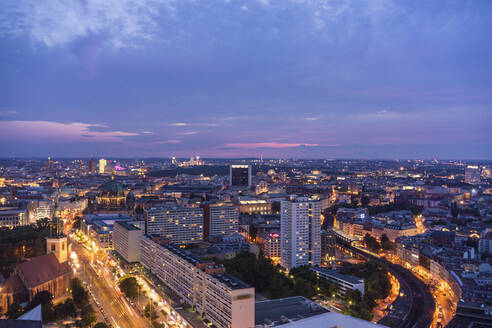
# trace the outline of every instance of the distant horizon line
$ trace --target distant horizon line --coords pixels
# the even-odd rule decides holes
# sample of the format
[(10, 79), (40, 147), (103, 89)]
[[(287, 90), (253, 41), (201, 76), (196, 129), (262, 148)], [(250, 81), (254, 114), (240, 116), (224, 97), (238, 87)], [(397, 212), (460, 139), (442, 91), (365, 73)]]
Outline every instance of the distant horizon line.
[[(263, 157), (263, 161), (272, 160), (319, 160), (334, 161), (347, 160), (370, 161), (449, 161), (464, 161), (468, 162), (472, 161), (479, 162), (492, 162), (492, 159), (470, 159), (430, 158), (340, 158), (299, 157), (287, 157), (283, 158), (277, 157)], [(70, 160), (78, 159), (82, 160), (99, 159), (121, 160), (140, 159), (160, 159), (165, 160), (174, 158), (172, 157), (141, 157), (137, 156), (129, 157), (122, 157), (114, 156), (108, 157), (102, 156), (76, 157), (66, 156), (26, 157), (20, 156), (18, 157), (0, 157), (0, 160), (45, 160), (49, 159)], [(256, 160), (260, 161), (261, 157), (205, 157), (198, 155), (202, 160)], [(188, 159), (192, 156), (189, 157), (173, 157), (177, 159)]]

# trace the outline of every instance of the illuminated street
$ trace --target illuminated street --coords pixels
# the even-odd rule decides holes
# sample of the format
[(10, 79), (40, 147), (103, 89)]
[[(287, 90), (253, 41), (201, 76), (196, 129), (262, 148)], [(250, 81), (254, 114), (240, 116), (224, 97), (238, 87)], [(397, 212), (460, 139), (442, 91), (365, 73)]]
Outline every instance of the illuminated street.
[(81, 265), (77, 270), (77, 274), (83, 281), (87, 283), (91, 291), (96, 299), (100, 304), (102, 308), (107, 315), (107, 320), (115, 327), (127, 328), (138, 327), (151, 327), (147, 320), (141, 317), (127, 302), (121, 293), (117, 291), (108, 283), (107, 279), (101, 279), (102, 275), (95, 271), (92, 265), (93, 261), (92, 256), (86, 249), (74, 241), (72, 244), (72, 249), (77, 255), (80, 260)]
[[(119, 261), (112, 256), (97, 247), (95, 243), (87, 240), (87, 236), (79, 232), (72, 240), (73, 249), (83, 264), (79, 264), (79, 268), (77, 272), (84, 281), (90, 282), (90, 290), (101, 305), (103, 310), (107, 315), (108, 321), (117, 327), (116, 324), (120, 327), (126, 327), (130, 321), (132, 325), (140, 324), (140, 327), (151, 327), (150, 322), (138, 313), (151, 301), (157, 303), (156, 312), (158, 316), (157, 321), (173, 327), (186, 327), (187, 325), (183, 318), (171, 307), (172, 301), (168, 297), (157, 292), (152, 283), (148, 278), (136, 271), (132, 271), (131, 276), (135, 277), (139, 285), (139, 296), (130, 304), (123, 294), (119, 290), (117, 285), (118, 279), (115, 274), (121, 277), (129, 274), (119, 265)], [(163, 317), (161, 310), (169, 315)], [(128, 316), (132, 316), (132, 320), (127, 322)], [(109, 308), (111, 312), (107, 312)]]
[(448, 284), (444, 281), (439, 282), (437, 286), (427, 272), (422, 268), (418, 266), (413, 266), (406, 262), (401, 261), (397, 256), (388, 256), (387, 258), (394, 263), (397, 263), (412, 271), (415, 276), (426, 284), (431, 287), (431, 293), (435, 303), (435, 310), (431, 326), (437, 328), (444, 327), (454, 317), (457, 300)]
[(386, 314), (387, 309), (392, 308), (392, 304), (397, 298), (400, 292), (400, 285), (398, 279), (390, 273), (389, 274), (391, 285), (391, 290), (387, 298), (378, 302), (377, 307), (373, 311), (373, 317), (372, 322), (377, 322), (383, 318)]

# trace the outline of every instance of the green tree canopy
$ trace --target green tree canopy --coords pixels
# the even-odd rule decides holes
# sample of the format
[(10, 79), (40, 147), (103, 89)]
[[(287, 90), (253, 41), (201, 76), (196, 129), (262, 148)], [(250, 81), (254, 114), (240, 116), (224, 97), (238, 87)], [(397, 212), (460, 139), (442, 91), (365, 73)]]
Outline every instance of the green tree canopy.
[(377, 253), (378, 252), (380, 251), (381, 247), (381, 246), (377, 240), (369, 234), (367, 232), (366, 235), (364, 237), (364, 243), (365, 243), (367, 248), (372, 251)]
[(73, 278), (70, 283), (70, 288), (72, 295), (73, 301), (76, 306), (80, 308), (89, 303), (89, 296), (87, 292), (84, 288), (80, 279), (78, 278)]
[(92, 305), (88, 304), (86, 304), (82, 309), (81, 318), (82, 316), (82, 322), (86, 327), (90, 327), (93, 323), (97, 321), (97, 317)]
[(138, 296), (139, 286), (135, 277), (125, 277), (119, 281), (119, 286), (122, 291), (127, 297), (131, 299), (135, 299)]

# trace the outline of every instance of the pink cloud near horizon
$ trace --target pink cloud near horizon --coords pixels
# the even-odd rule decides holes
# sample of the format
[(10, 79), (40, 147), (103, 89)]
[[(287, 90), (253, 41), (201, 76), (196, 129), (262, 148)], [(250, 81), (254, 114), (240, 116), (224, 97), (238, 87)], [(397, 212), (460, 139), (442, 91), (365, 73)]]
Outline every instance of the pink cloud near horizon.
[(82, 123), (78, 122), (64, 123), (48, 121), (0, 121), (0, 137), (5, 140), (10, 139), (32, 141), (46, 141), (69, 142), (115, 142), (122, 141), (123, 137), (134, 136), (139, 136), (140, 134), (131, 132), (117, 131), (93, 131), (94, 128), (106, 128), (106, 125)]

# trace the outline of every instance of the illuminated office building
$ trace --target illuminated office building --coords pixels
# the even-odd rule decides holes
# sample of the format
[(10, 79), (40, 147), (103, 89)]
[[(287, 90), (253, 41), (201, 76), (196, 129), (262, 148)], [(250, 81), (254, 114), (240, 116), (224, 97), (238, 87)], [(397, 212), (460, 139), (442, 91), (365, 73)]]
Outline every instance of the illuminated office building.
[(230, 204), (217, 203), (219, 204), (205, 204), (201, 205), (204, 212), (204, 238), (206, 239), (224, 235), (229, 236), (239, 231), (239, 212), (237, 206)]
[(230, 165), (230, 174), (229, 180), (230, 186), (240, 186), (247, 187), (251, 186), (252, 181), (251, 174), (251, 166), (249, 165)]
[(161, 207), (154, 207), (145, 211), (145, 233), (151, 235), (158, 235), (178, 244), (197, 243), (203, 240), (204, 231), (203, 227), (204, 223), (204, 215), (203, 209), (197, 206), (193, 207), (183, 207), (176, 204), (171, 205), (165, 205)]
[(479, 184), (481, 180), (480, 173), (480, 168), (477, 166), (472, 165), (468, 165), (465, 170), (465, 182), (471, 184)]
[(105, 168), (107, 164), (107, 161), (104, 159), (102, 157), (99, 161), (99, 172), (100, 174), (104, 174), (105, 172)]

